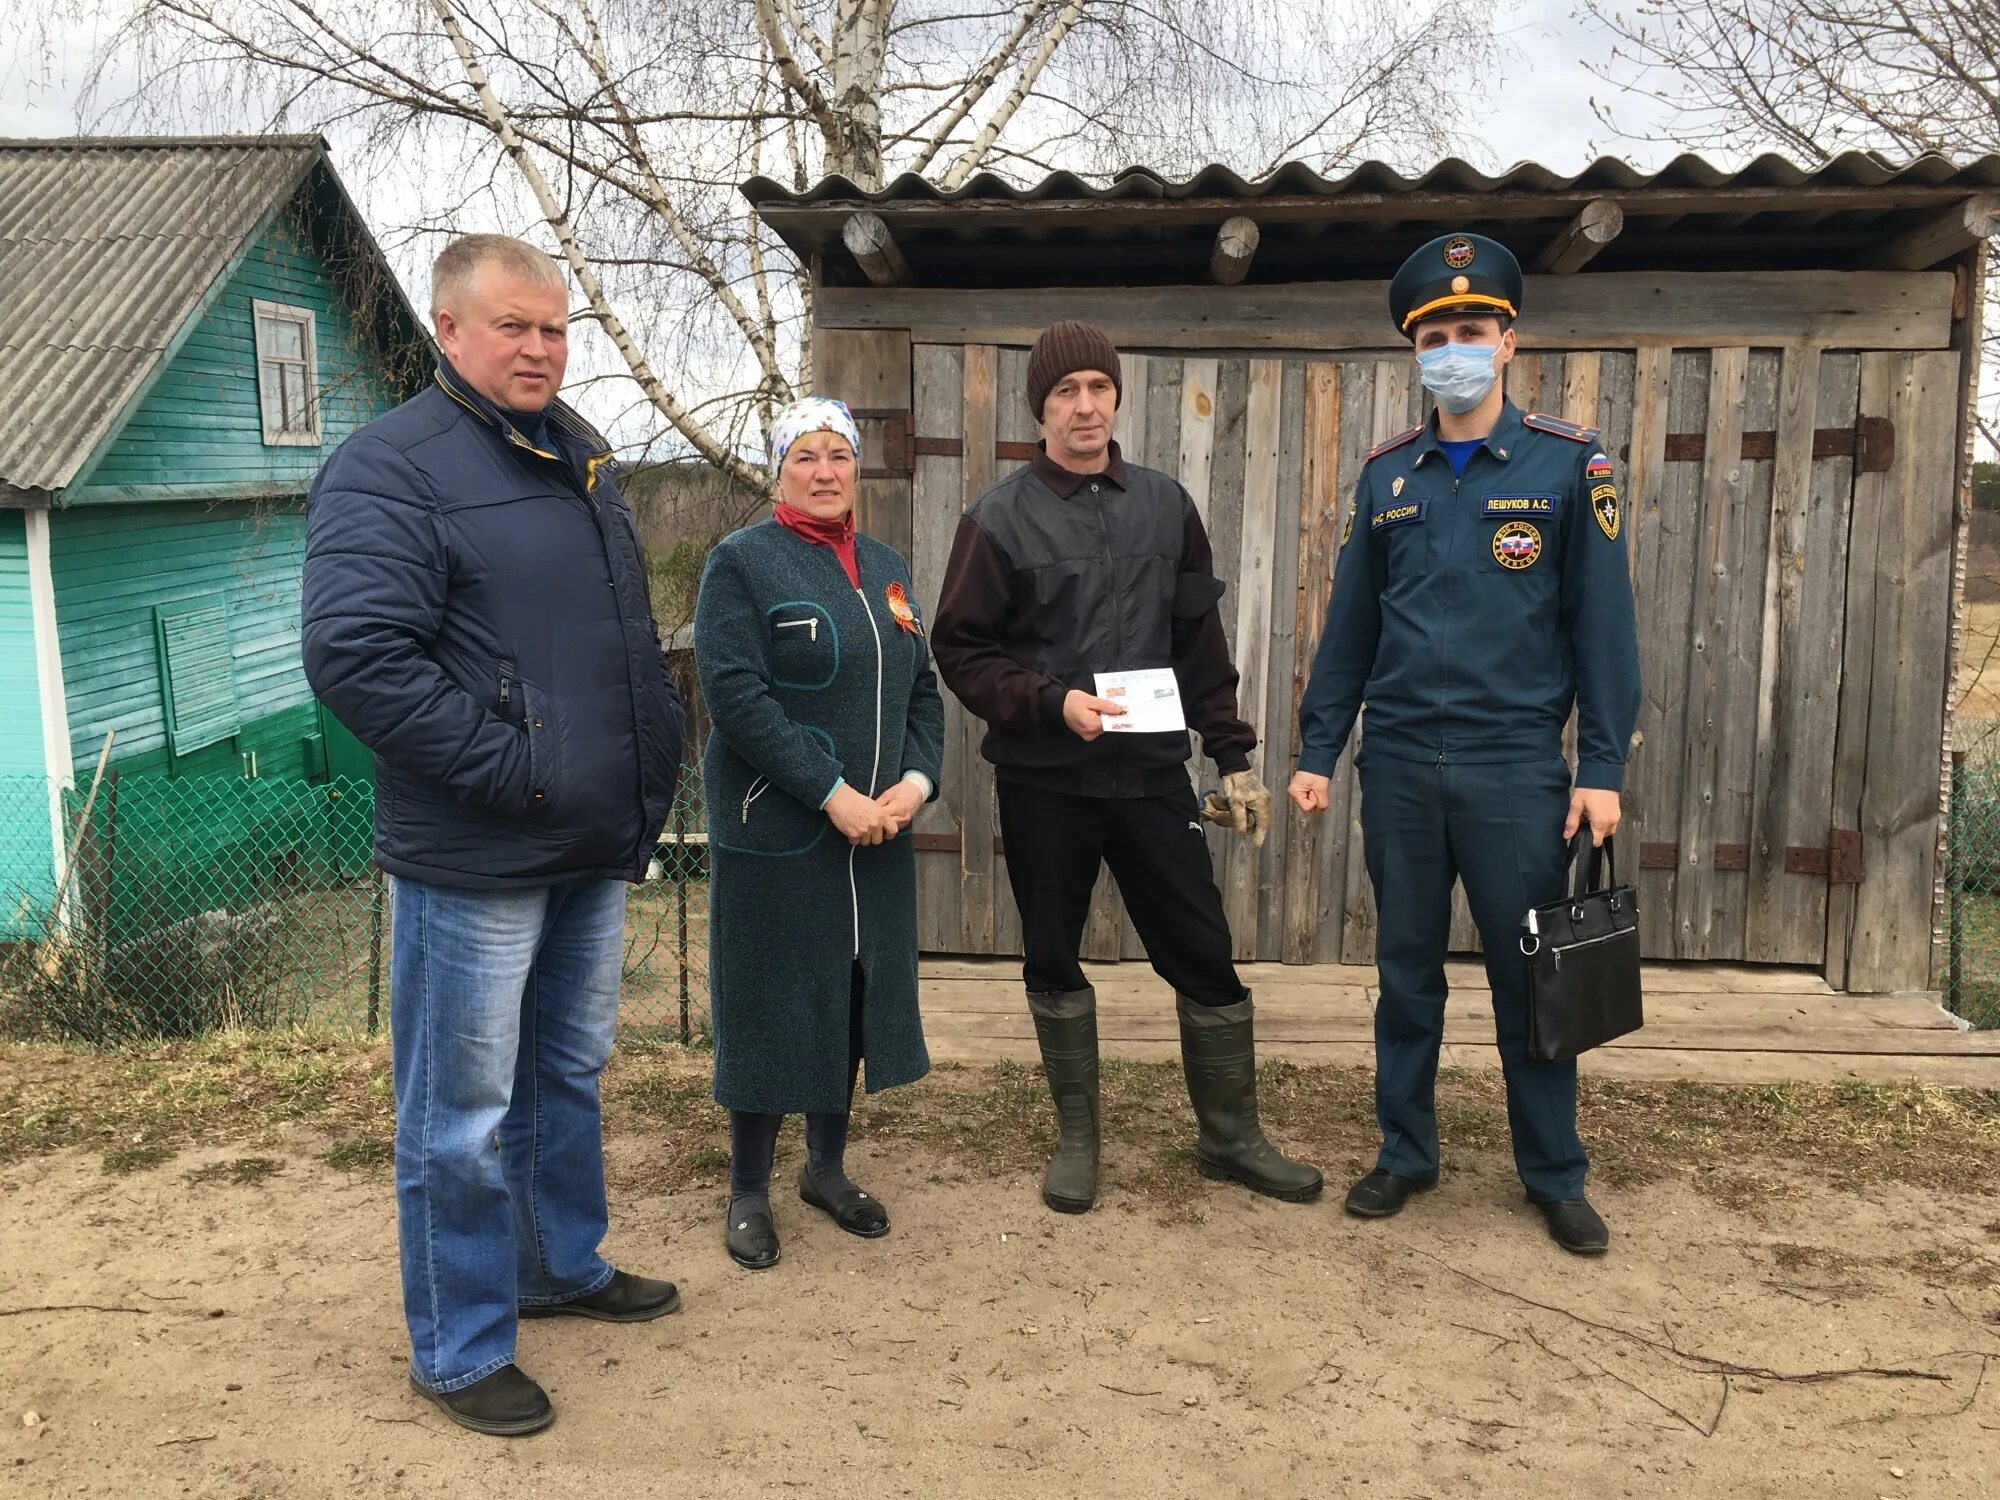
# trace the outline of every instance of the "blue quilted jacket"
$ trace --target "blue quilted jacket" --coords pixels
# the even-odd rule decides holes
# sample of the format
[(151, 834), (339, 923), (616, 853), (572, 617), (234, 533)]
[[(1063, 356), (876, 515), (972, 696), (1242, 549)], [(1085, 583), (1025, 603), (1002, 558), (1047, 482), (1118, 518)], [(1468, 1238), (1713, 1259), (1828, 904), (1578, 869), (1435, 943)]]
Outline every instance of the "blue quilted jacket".
[(684, 709), (666, 673), (635, 524), (613, 481), (611, 456), (602, 438), (559, 402), (548, 411), (547, 448), (537, 447), (443, 362), (430, 388), (346, 438), (311, 485), (302, 599), (304, 666), (315, 693), (376, 754), (376, 856), (389, 873), (446, 885), (496, 889), (587, 876), (639, 879), (671, 808), (682, 750)]

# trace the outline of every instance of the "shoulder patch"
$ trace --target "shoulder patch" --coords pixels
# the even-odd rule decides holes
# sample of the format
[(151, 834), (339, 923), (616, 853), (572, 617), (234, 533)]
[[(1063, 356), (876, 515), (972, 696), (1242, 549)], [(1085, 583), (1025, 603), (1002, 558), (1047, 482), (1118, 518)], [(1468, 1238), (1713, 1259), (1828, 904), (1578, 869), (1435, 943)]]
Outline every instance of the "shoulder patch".
[(1550, 433), (1578, 443), (1594, 443), (1600, 429), (1569, 421), (1560, 417), (1538, 413), (1524, 414), (1522, 420), (1525, 425), (1536, 430)]
[(1425, 428), (1421, 424), (1395, 435), (1378, 444), (1367, 453), (1363, 463), (1369, 462), (1380, 456), (1409, 443), (1421, 435)]

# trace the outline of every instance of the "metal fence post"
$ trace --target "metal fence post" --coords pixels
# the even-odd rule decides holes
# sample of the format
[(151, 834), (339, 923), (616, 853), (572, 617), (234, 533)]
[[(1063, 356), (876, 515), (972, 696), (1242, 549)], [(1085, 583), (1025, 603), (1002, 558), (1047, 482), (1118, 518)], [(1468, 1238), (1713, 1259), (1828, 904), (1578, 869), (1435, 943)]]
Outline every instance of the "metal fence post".
[(689, 1045), (692, 1041), (688, 949), (688, 865), (686, 835), (686, 805), (684, 799), (677, 796), (675, 802), (675, 878), (678, 930), (677, 942), (679, 1037), (682, 1045)]
[(384, 920), (386, 878), (380, 867), (376, 866), (373, 873), (370, 919), (370, 942), (366, 1034), (372, 1038), (378, 1033), (381, 981), (381, 954)]
[(1955, 747), (1951, 754), (1947, 865), (1949, 918), (1948, 925), (1947, 1007), (1955, 1014), (1963, 1015), (1962, 958), (1964, 940), (1963, 897), (1965, 865), (1964, 838), (1966, 751)]

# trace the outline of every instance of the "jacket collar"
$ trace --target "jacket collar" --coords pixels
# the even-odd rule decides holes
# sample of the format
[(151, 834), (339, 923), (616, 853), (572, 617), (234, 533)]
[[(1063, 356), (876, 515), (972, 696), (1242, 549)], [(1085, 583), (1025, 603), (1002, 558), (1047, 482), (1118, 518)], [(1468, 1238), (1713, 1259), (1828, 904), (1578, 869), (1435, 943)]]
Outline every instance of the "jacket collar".
[[(1087, 480), (1101, 476), (1080, 474), (1064, 468), (1048, 457), (1044, 442), (1038, 441), (1030, 464), (1035, 475), (1061, 498), (1069, 499)], [(1116, 439), (1110, 442), (1108, 450), (1109, 463), (1101, 475), (1121, 490), (1129, 489), (1129, 472)]]
[[(538, 447), (522, 434), (499, 406), (475, 391), (445, 358), (440, 356), (434, 378), (447, 395), (502, 435), (515, 447), (556, 461), (568, 461), (563, 453), (551, 453)], [(550, 433), (558, 439), (570, 439), (581, 447), (592, 477), (613, 458), (612, 451), (604, 438), (565, 403), (558, 399), (552, 401), (545, 413)]]
[[(1521, 410), (1510, 400), (1503, 399), (1502, 407), (1493, 429), (1482, 441), (1486, 451), (1500, 462), (1507, 462), (1519, 444), (1524, 430)], [(1412, 463), (1420, 466), (1426, 457), (1433, 454), (1443, 457), (1434, 412), (1417, 441)]]

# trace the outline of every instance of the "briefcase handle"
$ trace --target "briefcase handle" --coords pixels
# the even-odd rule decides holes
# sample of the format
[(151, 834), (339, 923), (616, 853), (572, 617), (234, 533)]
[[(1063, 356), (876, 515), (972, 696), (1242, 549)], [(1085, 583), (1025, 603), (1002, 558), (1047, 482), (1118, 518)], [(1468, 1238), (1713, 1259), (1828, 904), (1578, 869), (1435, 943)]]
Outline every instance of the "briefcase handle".
[(1614, 838), (1608, 835), (1601, 846), (1592, 845), (1589, 825), (1580, 826), (1570, 845), (1566, 883), (1568, 897), (1574, 902), (1591, 893), (1616, 886)]

